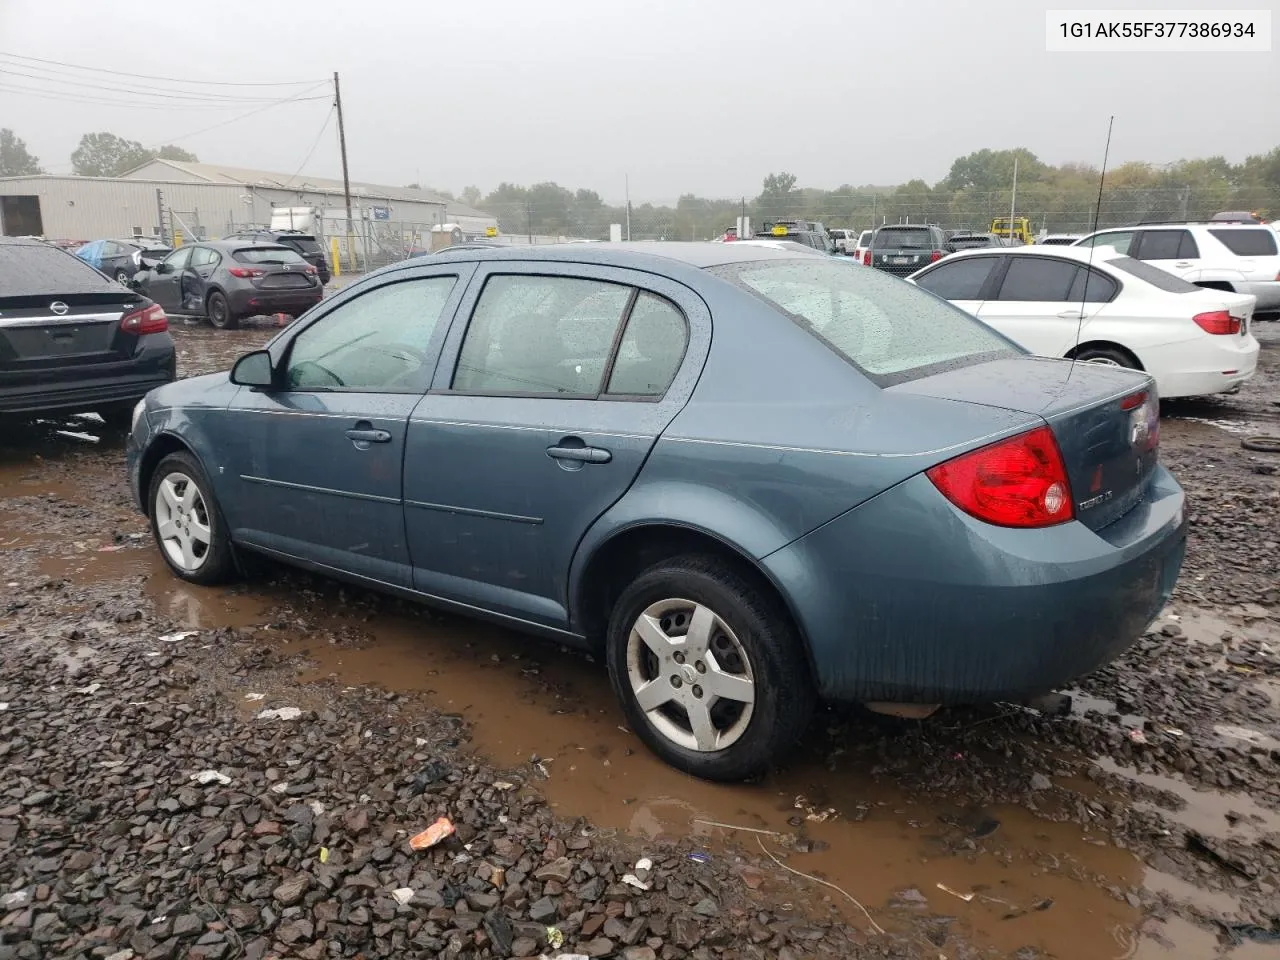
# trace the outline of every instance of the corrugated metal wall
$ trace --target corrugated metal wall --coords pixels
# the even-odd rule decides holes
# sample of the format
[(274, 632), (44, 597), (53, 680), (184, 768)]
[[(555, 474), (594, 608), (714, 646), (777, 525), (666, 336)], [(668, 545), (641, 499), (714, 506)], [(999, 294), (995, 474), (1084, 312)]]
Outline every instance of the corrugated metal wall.
[[(342, 198), (327, 194), (246, 187), (230, 184), (209, 184), (100, 178), (40, 176), (0, 179), (0, 196), (38, 196), (45, 238), (52, 240), (86, 240), (132, 236), (136, 226), (151, 237), (160, 225), (156, 191), (160, 189), (166, 206), (186, 222), (196, 218), (209, 239), (252, 224), (267, 225), (272, 205), (342, 207)], [(444, 206), (440, 204), (399, 201), (382, 201), (353, 197), (353, 207), (374, 206), (390, 207), (390, 220), (431, 225), (444, 222)]]

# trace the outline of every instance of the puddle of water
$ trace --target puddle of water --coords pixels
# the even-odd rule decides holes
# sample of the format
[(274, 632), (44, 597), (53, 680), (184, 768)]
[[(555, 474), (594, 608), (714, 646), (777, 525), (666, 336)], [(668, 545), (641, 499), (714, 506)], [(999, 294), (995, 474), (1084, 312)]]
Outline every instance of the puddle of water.
[(172, 330), (176, 345), (180, 376), (186, 377), (229, 370), (241, 355), (259, 348), (279, 331), (274, 322), (255, 319), (244, 323), (237, 330), (216, 330), (203, 321), (186, 322), (174, 325)]
[(117, 550), (112, 549), (104, 550), (98, 545), (87, 545), (85, 549), (68, 556), (43, 556), (36, 565), (37, 572), (45, 577), (95, 583), (110, 580), (127, 582), (150, 574), (153, 570), (154, 552), (148, 543), (141, 546), (126, 545)]
[[(806, 823), (807, 835), (827, 848), (789, 858), (790, 865), (842, 886), (870, 908), (883, 925), (893, 893), (913, 886), (925, 895), (932, 911), (956, 917), (981, 940), (1005, 951), (1032, 944), (1063, 959), (1121, 957), (1113, 930), (1136, 928), (1138, 913), (1081, 878), (1101, 876), (1123, 887), (1139, 883), (1141, 870), (1136, 859), (1076, 825), (1038, 819), (1020, 807), (997, 807), (980, 814), (1000, 821), (998, 831), (961, 853), (952, 844), (962, 834), (940, 822), (939, 815), (956, 813), (948, 805), (914, 796), (875, 775), (872, 760), (860, 761), (852, 748), (834, 774), (809, 750), (789, 768), (754, 785), (714, 785), (683, 775), (655, 759), (633, 734), (625, 731), (603, 668), (508, 632), (450, 619), (444, 627), (411, 616), (381, 615), (368, 627), (377, 639), (364, 647), (335, 646), (323, 641), (304, 641), (305, 654), (317, 665), (302, 681), (336, 678), (343, 684), (377, 684), (393, 690), (427, 692), (441, 710), (462, 713), (472, 724), (474, 746), (503, 765), (524, 765), (534, 754), (546, 759), (551, 778), (538, 784), (562, 816), (587, 816), (600, 827), (619, 829), (649, 840), (664, 836), (700, 835), (715, 856), (730, 831), (692, 822), (700, 819), (789, 834), (797, 795), (838, 814), (832, 821)], [(939, 882), (959, 892), (981, 891), (968, 903), (938, 889)], [(754, 834), (735, 834), (747, 851), (759, 853)], [(1048, 898), (1055, 902), (1049, 911), (1029, 910)], [(828, 894), (814, 887), (814, 904)]]
[(1148, 868), (1145, 873), (1143, 885), (1146, 889), (1165, 895), (1173, 901), (1198, 908), (1207, 914), (1230, 918), (1240, 913), (1240, 902), (1228, 893), (1208, 890), (1194, 885), (1178, 877)]
[(1137, 801), (1132, 805), (1137, 809), (1158, 810), (1162, 815), (1186, 828), (1212, 838), (1241, 840), (1251, 842), (1263, 834), (1280, 831), (1280, 814), (1259, 805), (1247, 795), (1197, 789), (1185, 781), (1174, 777), (1137, 771), (1104, 757), (1092, 761), (1109, 774), (1178, 796), (1186, 805), (1180, 810), (1170, 810), (1145, 801)]
[(1280, 955), (1280, 948), (1252, 942), (1233, 947), (1222, 944), (1215, 933), (1180, 918), (1173, 917), (1163, 920), (1151, 920), (1143, 925), (1143, 937), (1137, 942), (1128, 960), (1276, 960)]
[(155, 550), (146, 550), (149, 560), (143, 592), (152, 602), (158, 616), (173, 620), (182, 630), (196, 630), (226, 627), (243, 629), (260, 625), (268, 620), (271, 609), (275, 602), (255, 592), (234, 592), (219, 588), (202, 587), (181, 581), (172, 575)]

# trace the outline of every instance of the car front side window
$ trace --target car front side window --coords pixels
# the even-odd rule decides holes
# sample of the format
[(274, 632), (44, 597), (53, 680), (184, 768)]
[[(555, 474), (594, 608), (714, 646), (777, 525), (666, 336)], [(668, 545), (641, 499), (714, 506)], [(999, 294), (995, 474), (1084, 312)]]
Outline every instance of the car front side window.
[(169, 255), (163, 262), (166, 266), (166, 272), (178, 272), (186, 268), (192, 254), (192, 247), (184, 247)]
[(300, 332), (291, 345), (285, 375), (286, 387), (295, 390), (334, 390), (383, 393), (425, 393), (434, 367), (430, 348), (457, 279), (453, 275), (406, 280), (378, 287), (339, 305)]
[(946, 300), (979, 300), (982, 289), (1000, 258), (991, 256), (964, 258), (940, 265), (922, 276), (916, 281), (917, 285)]

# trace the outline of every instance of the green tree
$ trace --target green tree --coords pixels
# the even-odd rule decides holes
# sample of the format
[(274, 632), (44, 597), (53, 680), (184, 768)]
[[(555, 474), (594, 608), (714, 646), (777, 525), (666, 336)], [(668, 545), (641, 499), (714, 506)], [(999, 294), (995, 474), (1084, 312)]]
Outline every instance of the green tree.
[(482, 195), (478, 187), (472, 185), (464, 188), (461, 194), (461, 201), (468, 206), (476, 207), (481, 203)]
[(126, 140), (106, 131), (83, 135), (78, 146), (71, 156), (74, 174), (81, 176), (116, 177), (153, 159), (153, 154), (136, 141)]
[(155, 158), (181, 162), (195, 163), (199, 162), (197, 155), (182, 148), (172, 145), (164, 145), (155, 154)]
[(0, 176), (26, 176), (44, 173), (36, 158), (30, 154), (24, 141), (7, 128), (0, 128)]

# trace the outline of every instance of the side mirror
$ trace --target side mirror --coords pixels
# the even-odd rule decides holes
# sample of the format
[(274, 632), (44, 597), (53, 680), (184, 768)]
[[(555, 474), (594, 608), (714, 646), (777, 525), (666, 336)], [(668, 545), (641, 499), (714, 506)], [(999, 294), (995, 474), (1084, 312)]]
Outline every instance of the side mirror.
[(171, 267), (168, 263), (162, 262), (155, 265), (154, 272), (158, 274), (163, 274), (171, 272)]
[(274, 384), (274, 374), (270, 354), (265, 350), (258, 350), (240, 357), (232, 368), (230, 379), (233, 384), (258, 388), (271, 388)]

